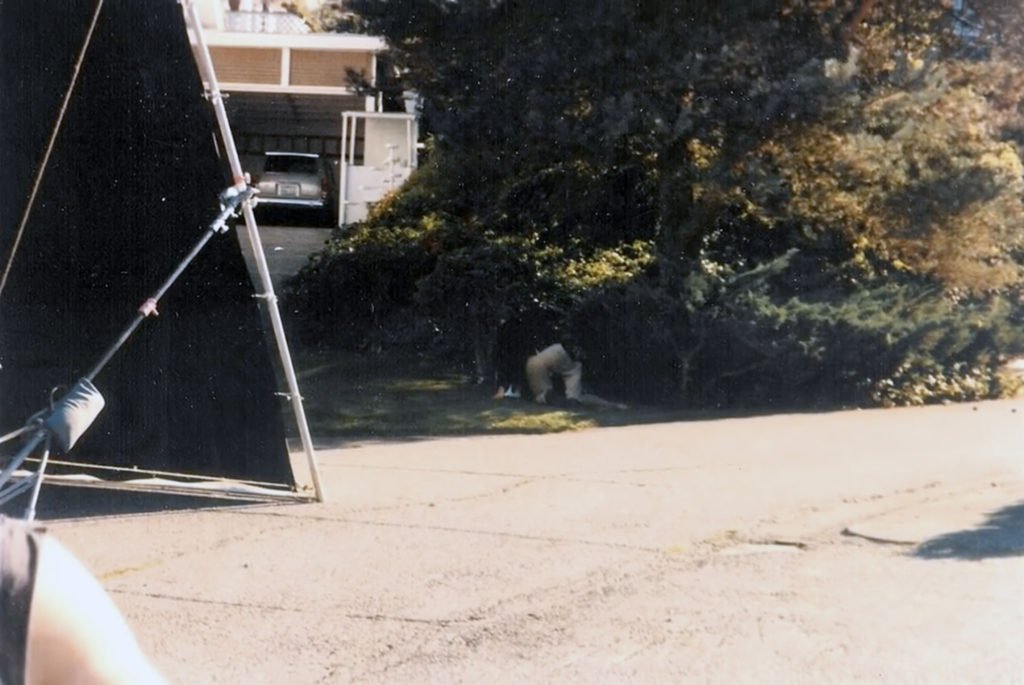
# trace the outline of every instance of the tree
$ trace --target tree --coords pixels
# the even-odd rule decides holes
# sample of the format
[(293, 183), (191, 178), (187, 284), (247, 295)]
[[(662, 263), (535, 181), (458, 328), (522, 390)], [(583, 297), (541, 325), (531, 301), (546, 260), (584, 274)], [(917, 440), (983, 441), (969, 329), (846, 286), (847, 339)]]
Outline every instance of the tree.
[[(416, 224), (417, 202), (430, 198), (420, 217), (440, 210), (452, 236), (415, 289), (417, 316), (430, 317), (446, 340), (463, 343), (467, 311), (477, 325), (475, 357), (482, 360), (491, 315), (537, 306), (559, 309), (589, 343), (608, 380), (637, 378), (621, 365), (643, 356), (651, 379), (674, 378), (670, 386), (688, 401), (749, 404), (769, 396), (861, 403), (974, 396), (999, 390), (990, 380), (1002, 357), (1024, 348), (1012, 325), (1022, 284), (1022, 169), (1021, 50), (987, 29), (971, 34), (956, 31), (956, 17), (933, 0), (888, 3), (811, 1), (663, 3), (562, 0), (542, 4), (476, 0), (353, 0), (363, 28), (387, 37), (399, 76), (422, 94), (425, 124), (432, 133), (429, 169), (401, 193), (417, 199), (376, 215), (368, 228)], [(979, 3), (976, 10), (983, 27), (1022, 26), (1020, 15), (995, 2)], [(513, 273), (522, 287), (486, 287)], [(864, 349), (875, 350), (869, 367), (859, 360)], [(941, 377), (948, 381), (932, 386), (920, 379)]]
[[(747, 134), (728, 136), (729, 145), (747, 146), (770, 126), (810, 107), (810, 99), (789, 81), (773, 84), (762, 77), (764, 73), (788, 74), (824, 47), (823, 29), (793, 39), (811, 25), (803, 15), (782, 21), (774, 2), (639, 3), (562, 1), (545, 3), (427, 0), (356, 0), (349, 5), (363, 18), (363, 28), (388, 38), (392, 60), (410, 86), (422, 94), (425, 125), (434, 134), (439, 152), (458, 151), (466, 175), (456, 183), (470, 199), (473, 214), (487, 215), (496, 197), (487, 184), (531, 176), (556, 164), (578, 165), (598, 171), (624, 167), (638, 167), (658, 185), (657, 212), (648, 218), (664, 235), (666, 244), (689, 246), (699, 218), (676, 203), (678, 174), (691, 156), (685, 141), (721, 137), (725, 130)], [(755, 25), (768, 24), (781, 30), (755, 45), (751, 37), (725, 51), (720, 48)], [(771, 86), (752, 90), (751, 83)]]

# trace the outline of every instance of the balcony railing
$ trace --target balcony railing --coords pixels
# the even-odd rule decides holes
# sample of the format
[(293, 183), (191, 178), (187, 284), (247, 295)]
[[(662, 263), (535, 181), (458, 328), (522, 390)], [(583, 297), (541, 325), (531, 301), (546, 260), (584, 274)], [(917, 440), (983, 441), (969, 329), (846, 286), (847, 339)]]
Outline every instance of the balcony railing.
[(239, 11), (227, 11), (226, 16), (225, 28), (229, 31), (240, 32), (288, 34), (304, 34), (312, 32), (309, 27), (299, 16), (287, 12)]

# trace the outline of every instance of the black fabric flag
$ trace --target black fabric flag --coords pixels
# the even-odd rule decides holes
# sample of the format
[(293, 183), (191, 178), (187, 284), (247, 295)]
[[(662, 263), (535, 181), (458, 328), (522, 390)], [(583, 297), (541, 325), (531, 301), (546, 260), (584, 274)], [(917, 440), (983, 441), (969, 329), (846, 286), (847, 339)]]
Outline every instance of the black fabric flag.
[[(94, 365), (134, 316), (137, 307), (170, 275), (218, 212), (217, 194), (229, 184), (227, 165), (218, 158), (214, 119), (205, 98), (176, 0), (106, 0), (49, 164), (0, 301), (0, 433), (19, 427), (30, 414), (47, 406), (52, 387), (70, 387)], [(293, 484), (271, 350), (242, 253), (233, 232), (214, 237), (162, 300), (159, 316), (148, 318), (94, 381), (106, 400), (106, 408), (68, 457), (75, 461)], [(96, 4), (94, 0), (0, 1), (0, 144), (4, 153), (0, 177), (0, 257), (6, 266), (30, 189)]]

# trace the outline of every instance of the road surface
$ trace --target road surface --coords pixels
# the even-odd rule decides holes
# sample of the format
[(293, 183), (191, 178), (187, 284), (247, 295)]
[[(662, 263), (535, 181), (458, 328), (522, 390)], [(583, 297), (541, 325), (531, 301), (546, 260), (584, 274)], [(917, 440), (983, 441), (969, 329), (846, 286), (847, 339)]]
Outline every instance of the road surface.
[(318, 453), (328, 502), (294, 505), (170, 510), (155, 514), (56, 519), (49, 526), (95, 571), (136, 628), (142, 645), (174, 683), (1016, 683), (1024, 676), (1024, 480), (1021, 469), (1024, 402), (939, 407), (777, 416), (593, 429), (546, 436), (509, 436), (355, 444)]

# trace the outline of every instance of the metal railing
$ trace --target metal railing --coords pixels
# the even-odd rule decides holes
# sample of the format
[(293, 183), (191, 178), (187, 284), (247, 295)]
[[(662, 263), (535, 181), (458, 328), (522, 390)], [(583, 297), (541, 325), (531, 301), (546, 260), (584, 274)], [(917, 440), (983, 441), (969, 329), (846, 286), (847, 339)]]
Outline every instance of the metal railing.
[(312, 31), (302, 18), (289, 12), (253, 11), (227, 11), (226, 16), (225, 27), (227, 31), (260, 33), (295, 34), (306, 34)]

